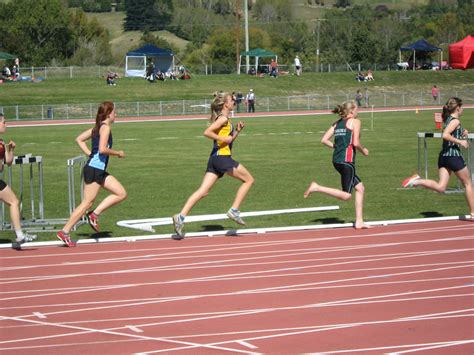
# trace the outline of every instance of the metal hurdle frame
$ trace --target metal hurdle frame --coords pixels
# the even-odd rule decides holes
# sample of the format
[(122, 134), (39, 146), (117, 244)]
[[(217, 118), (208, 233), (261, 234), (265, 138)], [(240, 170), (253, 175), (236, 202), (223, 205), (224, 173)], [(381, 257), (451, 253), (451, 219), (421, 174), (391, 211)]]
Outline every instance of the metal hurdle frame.
[[(427, 138), (442, 138), (442, 133), (437, 133), (417, 132), (418, 144), (418, 175), (422, 176), (424, 179), (428, 179), (428, 157)], [(474, 140), (474, 134), (471, 133), (466, 137), (470, 144), (468, 149), (462, 149), (464, 158), (471, 175), (471, 179), (474, 183), (474, 150), (473, 146)], [(458, 180), (458, 188), (455, 190), (448, 190), (444, 193), (459, 192), (463, 192), (464, 190), (461, 186), (461, 184)], [(423, 160), (421, 151), (422, 141), (423, 143)], [(422, 173), (422, 168), (424, 171), (424, 176)]]
[[(21, 156), (15, 157), (11, 166), (7, 166), (8, 185), (13, 187), (13, 166), (19, 165), (19, 187), (17, 196), (20, 202), (20, 216), (23, 229), (38, 232), (56, 230), (55, 226), (64, 224), (68, 218), (45, 219), (43, 184), (44, 186), (43, 173), (42, 156), (32, 156), (32, 154), (27, 154)], [(69, 215), (75, 209), (76, 203), (76, 187), (75, 169), (78, 165), (80, 173), (80, 195), (82, 200), (83, 194), (83, 167), (86, 161), (86, 156), (79, 156), (67, 160), (68, 180), (68, 199)], [(24, 178), (24, 166), (29, 164), (29, 178), (31, 219), (25, 219), (23, 213), (24, 192), (25, 187)], [(6, 222), (5, 215), (5, 205), (2, 201), (0, 204), (0, 230), (7, 230), (11, 229), (11, 224)], [(37, 180), (38, 194), (35, 194), (35, 189), (34, 164), (37, 164), (38, 175)], [(74, 226), (74, 229), (86, 222), (85, 216)], [(3, 171), (0, 175), (3, 177)]]

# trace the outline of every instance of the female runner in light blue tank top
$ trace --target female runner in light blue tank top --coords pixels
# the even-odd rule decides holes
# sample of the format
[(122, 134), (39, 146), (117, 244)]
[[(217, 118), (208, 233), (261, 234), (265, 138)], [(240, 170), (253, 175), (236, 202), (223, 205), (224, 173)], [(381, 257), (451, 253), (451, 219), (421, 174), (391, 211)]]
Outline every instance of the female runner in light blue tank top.
[[(119, 181), (114, 177), (106, 172), (107, 163), (110, 156), (125, 157), (125, 153), (121, 150), (112, 150), (112, 137), (111, 126), (115, 120), (115, 107), (113, 103), (106, 101), (100, 105), (97, 113), (95, 126), (82, 133), (75, 139), (80, 148), (89, 158), (84, 168), (84, 182), (83, 199), (73, 212), (63, 229), (57, 233), (57, 237), (64, 242), (66, 246), (73, 247), (77, 244), (71, 240), (69, 233), (72, 228), (93, 204), (99, 192), (101, 187), (105, 189), (111, 193), (92, 211), (86, 215), (90, 225), (96, 232), (99, 232), (98, 216), (105, 210), (122, 201), (127, 197), (126, 191)], [(92, 141), (90, 150), (86, 143), (90, 138)]]

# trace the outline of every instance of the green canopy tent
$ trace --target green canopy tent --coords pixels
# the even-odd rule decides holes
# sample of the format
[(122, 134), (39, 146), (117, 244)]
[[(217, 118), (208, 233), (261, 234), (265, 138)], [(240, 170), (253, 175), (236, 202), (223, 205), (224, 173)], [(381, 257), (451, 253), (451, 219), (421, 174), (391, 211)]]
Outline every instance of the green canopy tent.
[(254, 57), (255, 59), (255, 70), (257, 73), (259, 58), (264, 57), (274, 57), (277, 62), (278, 60), (278, 56), (274, 53), (270, 51), (264, 49), (258, 48), (256, 48), (249, 51), (243, 52), (240, 53), (238, 70), (238, 74), (240, 74), (240, 69), (242, 60), (242, 56)]
[(0, 50), (0, 60), (7, 60), (16, 59), (17, 57), (16, 55), (8, 54), (10, 53), (2, 52)]

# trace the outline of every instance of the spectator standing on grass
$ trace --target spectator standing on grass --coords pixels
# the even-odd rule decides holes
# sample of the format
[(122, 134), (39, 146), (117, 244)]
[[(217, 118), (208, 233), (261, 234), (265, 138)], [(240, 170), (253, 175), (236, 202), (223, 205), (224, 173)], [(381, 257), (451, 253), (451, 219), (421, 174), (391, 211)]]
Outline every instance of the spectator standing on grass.
[(204, 132), (204, 136), (213, 140), (213, 148), (211, 152), (206, 171), (200, 187), (189, 197), (180, 213), (173, 216), (173, 223), (178, 239), (182, 239), (184, 235), (183, 231), (185, 219), (195, 204), (207, 195), (219, 178), (226, 174), (239, 180), (242, 182), (238, 190), (230, 209), (227, 211), (227, 216), (238, 224), (246, 225), (240, 216), (239, 209), (247, 194), (254, 182), (253, 178), (249, 171), (240, 163), (232, 159), (232, 152), (233, 142), (238, 138), (239, 134), (245, 126), (243, 121), (239, 121), (235, 127), (229, 116), (235, 105), (235, 99), (230, 93), (218, 93), (215, 97), (211, 105), (211, 111), (210, 124)]
[(439, 88), (435, 85), (434, 84), (431, 90), (433, 101), (434, 102), (438, 102), (438, 100), (440, 92)]
[[(12, 189), (4, 181), (0, 179), (0, 200), (10, 207), (10, 219), (12, 227), (16, 235), (16, 239), (14, 243), (12, 243), (12, 247), (16, 249), (21, 249), (21, 245), (27, 242), (30, 242), (36, 239), (36, 235), (31, 235), (23, 231), (21, 226), (20, 217), (19, 201)], [(15, 141), (10, 141), (7, 145), (0, 137), (0, 172), (2, 172), (4, 168), (4, 164), (11, 166), (13, 162), (15, 145)], [(3, 113), (0, 113), (0, 134), (3, 134), (6, 130), (6, 122)]]
[(276, 78), (278, 74), (278, 64), (275, 59), (271, 59), (270, 68), (271, 71), (270, 74), (271, 77)]
[(297, 76), (301, 76), (302, 72), (302, 67), (301, 62), (298, 55), (295, 58), (294, 62), (295, 66), (295, 73)]
[(360, 89), (358, 89), (355, 96), (355, 100), (356, 102), (358, 107), (362, 107), (362, 103), (363, 95), (360, 91)]
[(444, 123), (442, 137), (443, 139), (442, 148), (438, 158), (439, 179), (438, 181), (423, 179), (417, 174), (405, 179), (402, 183), (402, 187), (420, 186), (441, 193), (445, 191), (448, 185), (451, 173), (454, 173), (464, 186), (465, 190), (465, 194), (471, 218), (474, 218), (474, 187), (471, 180), (470, 172), (466, 165), (462, 156), (460, 146), (468, 149), (469, 143), (466, 139), (468, 135), (468, 131), (461, 126), (460, 118), (463, 113), (462, 100), (456, 97), (451, 97), (443, 107), (442, 119)]
[(247, 108), (247, 112), (255, 112), (255, 106), (256, 98), (253, 89), (250, 89), (249, 92), (246, 97)]
[[(356, 220), (354, 226), (357, 229), (370, 228), (364, 223), (363, 214), (363, 208), (365, 187), (356, 173), (355, 161), (356, 151), (361, 152), (364, 156), (368, 156), (369, 152), (367, 148), (363, 147), (360, 141), (361, 121), (357, 118), (358, 108), (354, 101), (349, 101), (337, 106), (332, 112), (339, 115), (339, 120), (334, 123), (325, 133), (321, 141), (321, 143), (333, 149), (333, 166), (338, 171), (341, 176), (341, 180), (342, 190), (323, 186), (313, 181), (304, 193), (304, 198), (308, 198), (313, 192), (323, 193), (341, 200), (348, 201), (352, 196), (353, 189), (355, 191), (355, 204)], [(334, 141), (330, 140), (334, 137)]]
[[(118, 180), (114, 177), (106, 172), (108, 161), (110, 156), (125, 157), (125, 153), (121, 150), (112, 150), (113, 143), (111, 126), (115, 121), (115, 106), (113, 102), (106, 101), (99, 106), (94, 127), (86, 130), (77, 137), (76, 141), (80, 148), (89, 158), (83, 169), (84, 182), (83, 195), (83, 199), (77, 208), (72, 213), (69, 219), (61, 231), (57, 232), (57, 236), (67, 247), (75, 247), (76, 243), (72, 241), (69, 233), (73, 227), (85, 213), (89, 224), (95, 232), (99, 232), (99, 215), (107, 209), (123, 201), (127, 196), (127, 192)], [(91, 208), (102, 187), (111, 193), (92, 211), (86, 213), (87, 210)], [(91, 148), (87, 147), (86, 141), (91, 140)]]

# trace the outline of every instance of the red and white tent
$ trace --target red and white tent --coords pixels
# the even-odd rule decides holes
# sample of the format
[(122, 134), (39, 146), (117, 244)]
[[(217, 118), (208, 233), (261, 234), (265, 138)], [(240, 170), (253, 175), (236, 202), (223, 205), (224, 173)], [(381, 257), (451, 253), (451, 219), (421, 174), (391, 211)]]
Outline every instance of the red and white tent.
[(455, 69), (463, 69), (474, 68), (474, 36), (468, 35), (467, 37), (460, 41), (449, 45), (449, 50), (450, 66)]

